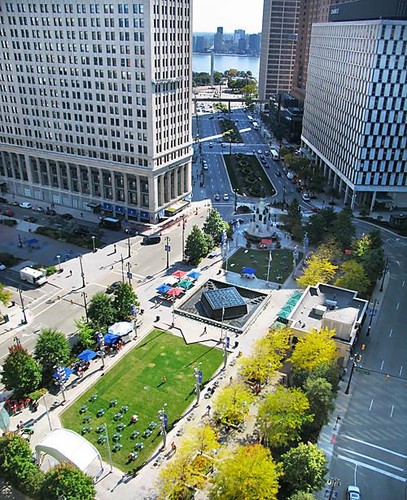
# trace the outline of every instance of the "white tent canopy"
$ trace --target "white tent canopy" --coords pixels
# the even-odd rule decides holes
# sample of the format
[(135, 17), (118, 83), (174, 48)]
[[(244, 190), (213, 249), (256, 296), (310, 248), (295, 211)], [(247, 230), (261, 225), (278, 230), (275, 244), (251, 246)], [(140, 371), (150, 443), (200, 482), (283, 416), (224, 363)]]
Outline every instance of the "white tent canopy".
[(122, 336), (126, 335), (133, 330), (133, 323), (129, 322), (118, 322), (108, 327), (108, 333)]
[(41, 442), (34, 447), (38, 457), (41, 452), (47, 454), (53, 457), (59, 462), (69, 462), (77, 467), (84, 472), (97, 457), (102, 465), (101, 457), (96, 447), (84, 438), (72, 430), (59, 428), (54, 430), (47, 434)]

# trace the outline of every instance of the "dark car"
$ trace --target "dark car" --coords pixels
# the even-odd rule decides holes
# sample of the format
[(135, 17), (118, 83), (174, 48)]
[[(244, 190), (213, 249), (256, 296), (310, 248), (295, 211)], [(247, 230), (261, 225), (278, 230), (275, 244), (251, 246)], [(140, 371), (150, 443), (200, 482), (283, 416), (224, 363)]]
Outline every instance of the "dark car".
[(3, 197), (0, 197), (0, 203), (7, 203), (7, 199)]
[(122, 283), (121, 281), (116, 281), (111, 284), (110, 284), (106, 290), (107, 295), (108, 294), (112, 294)]
[(32, 223), (35, 223), (37, 220), (37, 218), (32, 216), (24, 216), (24, 221)]
[(9, 201), (8, 204), (11, 206), (19, 206), (19, 203), (15, 201), (11, 200), (13, 201)]
[(150, 236), (145, 236), (142, 241), (142, 245), (151, 245), (160, 243), (161, 239), (162, 238), (158, 235), (152, 235)]
[(282, 174), (281, 173), (278, 169), (275, 173), (277, 175), (275, 176), (281, 177)]
[(68, 213), (64, 213), (62, 216), (62, 218), (66, 220), (70, 220), (74, 218), (73, 217), (72, 215)]
[(47, 215), (52, 216), (56, 216), (56, 211), (52, 209), (47, 208), (45, 212), (46, 214)]

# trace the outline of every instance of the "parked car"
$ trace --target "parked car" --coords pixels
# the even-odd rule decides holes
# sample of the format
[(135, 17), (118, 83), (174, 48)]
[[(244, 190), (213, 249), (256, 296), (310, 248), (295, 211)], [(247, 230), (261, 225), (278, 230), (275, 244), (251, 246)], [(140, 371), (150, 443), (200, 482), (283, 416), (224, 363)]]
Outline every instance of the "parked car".
[(11, 206), (17, 206), (20, 204), (17, 202), (12, 200), (7, 203)]
[(106, 290), (106, 293), (111, 294), (123, 283), (120, 281), (116, 281), (112, 283), (111, 283)]
[(68, 213), (64, 213), (62, 216), (62, 218), (66, 220), (70, 220), (74, 218), (73, 217), (72, 215)]
[(27, 209), (32, 209), (32, 204), (28, 202), (23, 202), (18, 205), (22, 208)]
[(361, 500), (361, 496), (359, 487), (351, 485), (347, 487), (347, 500)]
[(43, 208), (39, 206), (33, 206), (32, 210), (39, 212), (45, 212), (44, 208)]
[(24, 221), (28, 222), (33, 223), (37, 222), (37, 218), (32, 216), (25, 216), (23, 217)]
[(6, 269), (6, 266), (5, 265), (0, 263), (0, 271), (2, 271)]

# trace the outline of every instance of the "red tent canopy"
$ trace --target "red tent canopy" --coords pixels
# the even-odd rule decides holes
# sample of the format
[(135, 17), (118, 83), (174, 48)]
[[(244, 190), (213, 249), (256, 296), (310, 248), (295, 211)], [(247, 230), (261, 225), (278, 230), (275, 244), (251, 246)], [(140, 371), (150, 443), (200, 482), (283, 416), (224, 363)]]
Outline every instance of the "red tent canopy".
[(272, 239), (261, 239), (261, 242), (260, 243), (264, 245), (272, 245)]
[(178, 270), (173, 273), (172, 272), (172, 276), (174, 276), (180, 279), (186, 275), (187, 273), (186, 271)]
[(178, 287), (174, 287), (167, 291), (166, 294), (168, 296), (174, 297), (178, 297), (184, 291), (182, 288)]

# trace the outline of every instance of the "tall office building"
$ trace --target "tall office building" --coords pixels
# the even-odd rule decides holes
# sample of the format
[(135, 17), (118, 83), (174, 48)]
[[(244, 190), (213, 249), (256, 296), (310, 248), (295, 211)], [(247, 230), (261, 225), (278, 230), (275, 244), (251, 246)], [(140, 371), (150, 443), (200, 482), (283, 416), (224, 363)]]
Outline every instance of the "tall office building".
[(180, 208), (191, 192), (191, 121), (190, 117), (192, 28), (191, 0), (142, 0), (123, 3), (119, 0), (106, 2), (66, 0), (11, 0), (0, 3), (0, 183), (3, 189), (29, 200), (85, 210), (100, 206), (105, 212), (136, 220), (154, 222), (168, 209), (171, 214)]
[(250, 35), (249, 36), (249, 40), (248, 45), (250, 54), (254, 55), (258, 55), (260, 52), (261, 39), (261, 35), (259, 34), (252, 34)]
[(372, 16), (374, 1), (349, 4), (342, 9), (337, 6), (331, 7), (333, 16), (338, 19), (339, 12), (344, 12), (343, 21), (313, 25), (310, 48), (306, 96), (304, 110), (302, 144), (312, 155), (332, 184), (342, 193), (344, 201), (357, 209), (364, 207), (372, 209), (376, 206), (407, 206), (407, 19), (397, 19), (396, 9), (393, 18), (383, 18), (384, 11), (378, 11), (376, 20), (360, 20), (360, 13), (369, 14), (365, 7), (369, 7)]
[(223, 28), (224, 27), (219, 27), (218, 26), (217, 31), (214, 35), (214, 51), (215, 53), (219, 53), (223, 52), (224, 47)]
[(245, 30), (241, 29), (236, 29), (238, 30), (234, 30), (234, 37), (233, 42), (237, 47), (239, 44), (240, 39), (245, 38), (246, 34), (245, 35)]
[(298, 23), (300, 3), (301, 0), (265, 0), (263, 10), (262, 34), (260, 64), (259, 75), (259, 94), (260, 98), (265, 100), (276, 94), (289, 92), (291, 90), (295, 57)]

